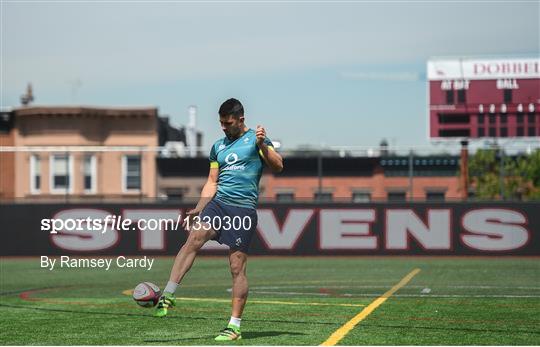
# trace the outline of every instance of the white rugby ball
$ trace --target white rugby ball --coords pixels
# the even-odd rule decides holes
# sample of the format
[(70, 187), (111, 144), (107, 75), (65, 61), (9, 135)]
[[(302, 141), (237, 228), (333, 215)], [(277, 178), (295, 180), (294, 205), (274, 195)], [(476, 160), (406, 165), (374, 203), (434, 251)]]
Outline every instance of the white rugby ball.
[(143, 282), (138, 284), (135, 288), (133, 292), (133, 298), (137, 304), (143, 307), (154, 307), (158, 302), (161, 295), (160, 288), (156, 285), (150, 282)]

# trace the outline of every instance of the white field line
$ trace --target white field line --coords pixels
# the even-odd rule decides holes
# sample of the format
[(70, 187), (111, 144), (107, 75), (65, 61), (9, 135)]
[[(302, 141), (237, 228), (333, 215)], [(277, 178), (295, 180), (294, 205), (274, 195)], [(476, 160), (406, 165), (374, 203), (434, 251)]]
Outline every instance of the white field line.
[(396, 297), (420, 297), (427, 298), (431, 297), (450, 298), (540, 298), (540, 295), (515, 295), (509, 294), (511, 295), (504, 294), (496, 295), (460, 295), (432, 294), (434, 295), (428, 294), (397, 294)]
[[(257, 289), (274, 289), (297, 288), (385, 288), (392, 287), (392, 285), (356, 285), (353, 284), (349, 285), (294, 285), (272, 286), (253, 286), (250, 288)], [(406, 287), (411, 288), (445, 288), (468, 289), (511, 289), (534, 290), (540, 290), (540, 287), (532, 287), (510, 286), (489, 286), (467, 285), (455, 285), (443, 286), (428, 284), (424, 285), (411, 285)]]
[[(540, 298), (540, 295), (525, 295), (505, 294), (483, 295), (464, 295), (442, 294), (397, 294), (393, 297), (429, 298)], [(325, 293), (296, 292), (261, 291), (255, 290), (250, 290), (250, 293), (257, 294), (283, 295), (286, 296), (325, 296), (348, 297), (377, 297), (381, 295), (380, 293), (366, 293), (362, 294), (342, 293), (337, 294)]]
[[(519, 295), (515, 294), (472, 294), (468, 295), (456, 294), (395, 294), (394, 297), (411, 298), (540, 298), (540, 295), (528, 294)], [(329, 293), (296, 292), (281, 292), (275, 291), (253, 290), (250, 289), (249, 293), (258, 294), (293, 296), (325, 296), (346, 297), (365, 297), (363, 298), (377, 297), (381, 295), (380, 293), (366, 293), (362, 294), (344, 293), (333, 294)], [(229, 292), (232, 290), (228, 289), (226, 290)]]

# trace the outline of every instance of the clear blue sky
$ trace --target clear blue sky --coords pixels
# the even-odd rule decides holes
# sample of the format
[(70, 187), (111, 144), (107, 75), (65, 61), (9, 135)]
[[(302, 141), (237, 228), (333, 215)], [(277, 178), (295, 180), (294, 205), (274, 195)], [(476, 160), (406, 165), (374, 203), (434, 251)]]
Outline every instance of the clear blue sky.
[(540, 55), (540, 2), (442, 2), (297, 2), (293, 3), (251, 2), (39, 2), (1, 1), (2, 75), (1, 106), (17, 106), (28, 82), (33, 84), (37, 105), (156, 106), (162, 115), (169, 115), (176, 124), (187, 124), (187, 107), (194, 103), (199, 109), (199, 127), (204, 133), (206, 147), (222, 134), (217, 121), (217, 108), (228, 97), (237, 97), (245, 104), (248, 126), (265, 125), (270, 138), (281, 140), (286, 148), (307, 144), (345, 145), (352, 146), (377, 145), (383, 137), (397, 145), (428, 145), (425, 69), (427, 59), (433, 56)]

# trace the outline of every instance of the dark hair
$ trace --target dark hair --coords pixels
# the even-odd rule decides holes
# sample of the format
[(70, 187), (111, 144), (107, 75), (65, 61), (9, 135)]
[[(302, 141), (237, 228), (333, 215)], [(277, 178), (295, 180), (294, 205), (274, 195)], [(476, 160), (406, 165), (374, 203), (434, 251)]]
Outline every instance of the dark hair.
[(227, 100), (220, 106), (219, 113), (220, 117), (225, 117), (231, 115), (237, 118), (244, 116), (244, 110), (243, 106), (239, 100), (232, 98), (231, 98)]

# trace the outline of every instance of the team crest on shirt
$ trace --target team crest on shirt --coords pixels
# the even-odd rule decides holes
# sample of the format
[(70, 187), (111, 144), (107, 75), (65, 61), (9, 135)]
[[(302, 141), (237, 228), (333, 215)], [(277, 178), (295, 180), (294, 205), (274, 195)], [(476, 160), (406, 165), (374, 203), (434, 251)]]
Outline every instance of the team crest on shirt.
[(225, 148), (227, 146), (223, 144), (221, 144), (218, 146), (218, 150), (221, 150)]
[(249, 137), (247, 137), (244, 139), (244, 143), (246, 143), (246, 145), (249, 141)]
[(242, 243), (242, 242), (241, 238), (238, 238), (234, 241), (236, 241), (235, 244), (236, 242), (236, 246), (240, 246)]

